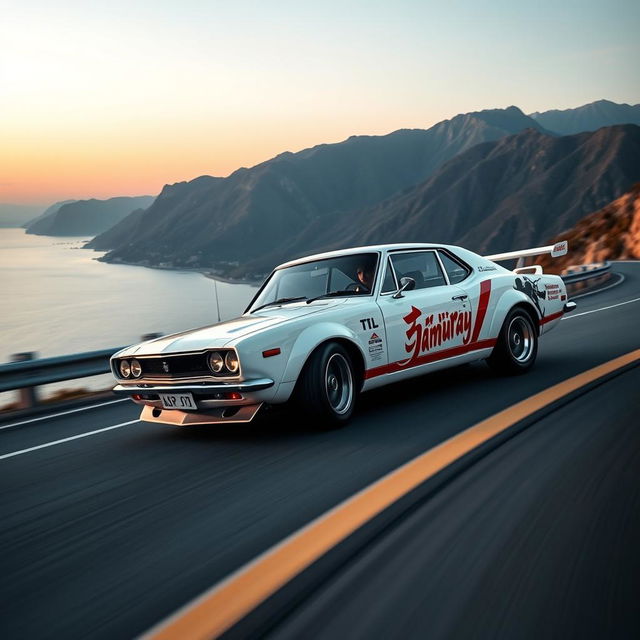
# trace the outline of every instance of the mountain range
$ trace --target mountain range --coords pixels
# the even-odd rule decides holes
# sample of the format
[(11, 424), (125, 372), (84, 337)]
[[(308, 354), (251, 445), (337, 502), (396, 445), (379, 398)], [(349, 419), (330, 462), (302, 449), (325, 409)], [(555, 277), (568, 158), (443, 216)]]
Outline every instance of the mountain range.
[(568, 135), (588, 131), (594, 131), (602, 127), (618, 124), (633, 124), (640, 125), (640, 105), (619, 104), (606, 100), (600, 100), (577, 108), (562, 110), (552, 110), (544, 112), (534, 112), (529, 115), (547, 130), (562, 135)]
[(69, 198), (69, 200), (60, 201), (53, 204), (48, 207), (41, 213), (37, 216), (27, 221), (27, 222), (21, 226), (26, 229), (33, 225), (37, 222), (47, 217), (51, 216), (59, 210), (63, 206), (77, 201)]
[[(609, 202), (640, 178), (640, 126), (620, 125), (574, 136), (556, 137), (530, 129), (497, 141), (480, 144), (454, 158), (427, 180), (373, 207), (356, 212), (347, 218), (337, 216), (314, 224), (292, 240), (282, 256), (275, 253), (266, 256), (265, 264), (289, 257), (286, 253), (295, 249), (304, 253), (384, 242), (424, 241), (457, 244), (481, 253), (494, 253), (537, 245), (578, 221), (582, 217)], [(257, 270), (263, 265), (261, 259), (247, 267)]]
[(154, 200), (154, 196), (138, 196), (136, 197), (117, 197), (104, 200), (91, 199), (57, 203), (48, 209), (40, 216), (26, 225), (26, 233), (39, 235), (62, 236), (94, 236), (105, 231), (126, 217), (133, 211), (139, 208), (149, 206)]
[(341, 143), (320, 145), (297, 153), (283, 153), (250, 169), (240, 169), (226, 178), (201, 177), (189, 182), (166, 186), (146, 212), (129, 218), (116, 228), (94, 239), (88, 246), (100, 250), (110, 250), (107, 260), (174, 266), (200, 267), (217, 265), (230, 267), (247, 262), (303, 232), (313, 223), (331, 215), (345, 215), (376, 203), (423, 180), (448, 160), (480, 143), (493, 140), (530, 128), (542, 132), (542, 127), (515, 107), (459, 115), (437, 124), (427, 130), (400, 130), (384, 136), (354, 136)]
[[(229, 277), (252, 278), (268, 272), (275, 263), (313, 251), (378, 242), (424, 240), (458, 243), (480, 251), (497, 251), (527, 246), (547, 238), (625, 192), (639, 178), (638, 126), (599, 127), (600, 122), (634, 117), (634, 107), (601, 101), (573, 110), (526, 115), (516, 107), (461, 114), (425, 130), (400, 130), (384, 136), (354, 136), (340, 143), (320, 145), (297, 153), (286, 152), (247, 170), (243, 167), (226, 178), (206, 177), (166, 186), (147, 210), (137, 210), (86, 246), (107, 252), (104, 260), (154, 266), (205, 268)], [(562, 130), (580, 126), (599, 131), (562, 137), (551, 125)], [(548, 120), (548, 114), (562, 115), (563, 120)]]

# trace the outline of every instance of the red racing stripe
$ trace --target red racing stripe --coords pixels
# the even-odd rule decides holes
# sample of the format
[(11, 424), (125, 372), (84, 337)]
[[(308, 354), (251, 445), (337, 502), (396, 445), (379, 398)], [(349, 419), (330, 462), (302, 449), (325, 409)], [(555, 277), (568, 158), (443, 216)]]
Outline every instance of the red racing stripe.
[(485, 280), (480, 283), (480, 293), (478, 307), (475, 324), (471, 338), (471, 344), (476, 342), (481, 331), (488, 307), (491, 290), (491, 280)]
[(558, 312), (542, 318), (539, 322), (541, 326), (545, 324), (563, 316), (564, 315), (564, 311), (559, 311), (561, 312)]
[(485, 340), (438, 351), (434, 353), (425, 354), (409, 361), (395, 362), (370, 369), (365, 372), (365, 379), (369, 379), (383, 375), (400, 371), (411, 369), (415, 367), (474, 351), (493, 347), (497, 341), (495, 338)]

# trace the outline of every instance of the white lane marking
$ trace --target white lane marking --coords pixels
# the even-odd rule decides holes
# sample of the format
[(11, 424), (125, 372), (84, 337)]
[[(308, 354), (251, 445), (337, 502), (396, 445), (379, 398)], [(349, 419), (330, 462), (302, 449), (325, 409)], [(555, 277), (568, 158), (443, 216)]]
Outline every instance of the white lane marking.
[(49, 414), (7, 425), (0, 426), (0, 430), (20, 426), (38, 421), (62, 416), (78, 412), (122, 402), (126, 402), (128, 398), (118, 399), (98, 404), (91, 405), (61, 412), (54, 414)]
[(573, 300), (600, 293), (610, 289), (621, 284), (625, 281), (625, 276), (622, 274), (614, 274), (619, 276), (619, 280), (605, 287), (592, 291), (588, 291), (579, 295), (571, 296), (570, 300)]
[(594, 313), (614, 308), (636, 302), (640, 301), (640, 297), (631, 300), (604, 307), (597, 309), (584, 312), (563, 317), (562, 319), (565, 320), (574, 318)]
[(0, 456), (0, 460), (20, 455), (37, 450), (57, 445), (78, 439), (90, 436), (129, 425), (140, 422), (140, 419), (134, 420), (103, 428), (89, 432), (84, 433), (46, 443), (25, 449), (1, 455)]

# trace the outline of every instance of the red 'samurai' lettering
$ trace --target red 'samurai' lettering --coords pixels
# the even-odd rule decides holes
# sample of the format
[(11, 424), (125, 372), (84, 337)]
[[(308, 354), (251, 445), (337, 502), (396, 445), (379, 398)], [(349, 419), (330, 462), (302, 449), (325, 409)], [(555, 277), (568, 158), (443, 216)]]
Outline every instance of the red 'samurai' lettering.
[(445, 312), (423, 316), (422, 311), (412, 305), (411, 312), (402, 318), (409, 326), (406, 332), (407, 340), (405, 344), (405, 349), (411, 356), (412, 360), (427, 352), (456, 337), (462, 335), (463, 344), (468, 344), (471, 338), (472, 320), (470, 311), (463, 311)]

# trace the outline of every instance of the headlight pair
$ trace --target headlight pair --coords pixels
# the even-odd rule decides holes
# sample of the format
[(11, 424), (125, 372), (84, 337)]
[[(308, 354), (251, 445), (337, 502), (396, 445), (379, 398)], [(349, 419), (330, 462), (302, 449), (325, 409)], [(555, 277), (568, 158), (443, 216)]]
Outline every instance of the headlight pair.
[(239, 360), (235, 351), (233, 350), (227, 350), (225, 351), (215, 351), (210, 353), (207, 360), (210, 370), (216, 375), (221, 375), (230, 374), (235, 375), (239, 370)]
[(126, 360), (121, 360), (119, 364), (119, 369), (120, 375), (124, 378), (134, 377), (137, 378), (141, 377), (142, 373), (142, 369), (141, 365), (138, 360), (134, 360), (136, 359), (130, 361)]

